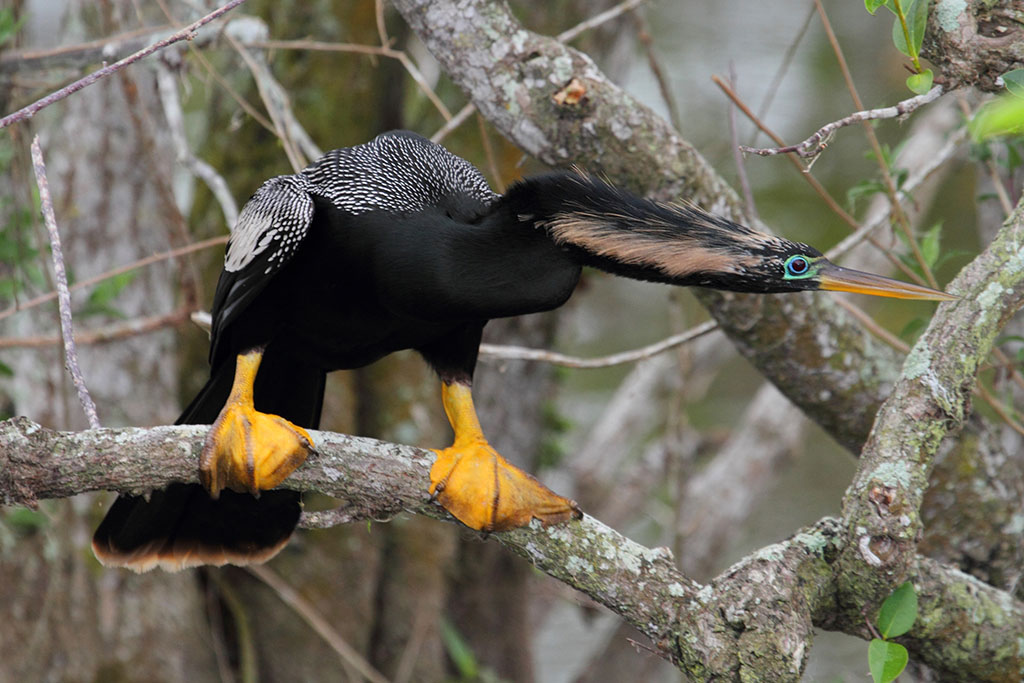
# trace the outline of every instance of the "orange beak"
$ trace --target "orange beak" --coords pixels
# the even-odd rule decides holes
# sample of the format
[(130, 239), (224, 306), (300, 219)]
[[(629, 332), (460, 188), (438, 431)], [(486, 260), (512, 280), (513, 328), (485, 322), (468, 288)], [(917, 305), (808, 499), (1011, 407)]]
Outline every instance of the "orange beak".
[(848, 269), (826, 262), (820, 266), (817, 275), (820, 289), (824, 290), (848, 292), (895, 298), (943, 301), (951, 301), (959, 299), (960, 297), (926, 287), (864, 272)]

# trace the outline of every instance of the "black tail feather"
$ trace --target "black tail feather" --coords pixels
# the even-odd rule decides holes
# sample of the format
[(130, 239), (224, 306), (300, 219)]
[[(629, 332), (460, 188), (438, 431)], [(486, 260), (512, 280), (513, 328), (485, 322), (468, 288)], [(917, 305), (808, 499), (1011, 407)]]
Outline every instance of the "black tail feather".
[[(284, 490), (263, 491), (258, 497), (226, 490), (213, 500), (200, 484), (175, 483), (166, 489), (144, 496), (120, 495), (108, 511), (93, 537), (93, 551), (103, 565), (125, 567), (141, 572), (157, 567), (172, 571), (203, 565), (244, 564), (261, 563), (273, 557), (288, 541), (298, 521), (301, 509), (299, 492)], [(279, 415), (304, 428), (316, 428), (319, 423), (326, 377), (322, 370), (267, 353), (262, 361), (255, 388), (255, 403), (258, 410)], [(217, 417), (229, 394), (234, 373), (234, 358), (215, 369), (207, 383), (178, 419), (177, 424), (209, 424)]]
[(93, 551), (103, 565), (124, 567), (141, 572), (157, 567), (170, 571), (205, 565), (241, 565), (261, 563), (276, 555), (287, 542), (298, 521), (301, 509), (299, 492), (284, 490), (263, 491), (259, 498), (226, 490), (214, 501), (199, 484), (176, 483), (163, 490), (155, 491), (147, 498), (143, 496), (119, 495), (93, 536)]

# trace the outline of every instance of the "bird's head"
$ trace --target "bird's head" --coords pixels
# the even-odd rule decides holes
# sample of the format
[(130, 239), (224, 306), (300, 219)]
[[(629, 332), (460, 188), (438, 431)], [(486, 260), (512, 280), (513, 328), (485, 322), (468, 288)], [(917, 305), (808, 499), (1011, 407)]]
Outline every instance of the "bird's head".
[(708, 281), (700, 284), (721, 289), (752, 292), (785, 292), (811, 290), (823, 290), (847, 292), (894, 298), (945, 301), (954, 300), (958, 297), (927, 287), (865, 272), (841, 267), (831, 262), (816, 249), (808, 245), (757, 233), (748, 234), (731, 245), (730, 254), (722, 271), (707, 273)]

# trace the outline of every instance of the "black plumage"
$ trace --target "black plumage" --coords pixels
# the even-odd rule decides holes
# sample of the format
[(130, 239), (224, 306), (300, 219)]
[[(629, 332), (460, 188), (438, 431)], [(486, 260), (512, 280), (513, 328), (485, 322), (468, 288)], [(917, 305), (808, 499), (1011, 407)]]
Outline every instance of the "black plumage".
[[(445, 405), (455, 431), (454, 464), (432, 473), (432, 491), (459, 518), (477, 528), (501, 529), (527, 522), (531, 516), (554, 522), (578, 514), (575, 504), (538, 486), (537, 497), (505, 514), (505, 500), (537, 483), (496, 483), (483, 496), (455, 475), (460, 449), (488, 448), (476, 423), (468, 391), (483, 327), (491, 319), (554, 309), (572, 294), (584, 265), (637, 279), (751, 292), (785, 292), (823, 287), (914, 298), (950, 298), (931, 290), (858, 273), (852, 280), (809, 246), (766, 235), (692, 207), (652, 202), (575, 171), (553, 173), (521, 181), (499, 197), (472, 165), (417, 135), (396, 131), (359, 146), (332, 151), (300, 173), (268, 180), (245, 205), (228, 247), (212, 308), (211, 379), (179, 419), (179, 423), (211, 423), (235, 401), (236, 392), (252, 391), (256, 411), (282, 416), (296, 427), (315, 428), (319, 422), (326, 372), (361, 367), (399, 349), (416, 349), (437, 372), (445, 388)], [(259, 498), (211, 485), (213, 500), (200, 486), (180, 484), (149, 499), (121, 495), (97, 531), (93, 546), (102, 562), (142, 570), (155, 565), (173, 569), (207, 563), (261, 561), (282, 547), (300, 512), (297, 494), (256, 484), (260, 457), (242, 452), (238, 475), (226, 474), (227, 487), (259, 493)], [(226, 463), (230, 428), (214, 426), (203, 460)], [(252, 353), (259, 370), (239, 380), (243, 354)], [(259, 432), (243, 432), (247, 444)], [(500, 465), (493, 480), (509, 473)]]

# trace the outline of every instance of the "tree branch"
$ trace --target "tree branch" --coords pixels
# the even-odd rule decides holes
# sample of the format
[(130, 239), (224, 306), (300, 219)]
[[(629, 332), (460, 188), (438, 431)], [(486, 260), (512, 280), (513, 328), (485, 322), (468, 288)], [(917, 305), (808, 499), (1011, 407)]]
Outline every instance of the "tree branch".
[(936, 67), (937, 81), (950, 90), (964, 86), (972, 86), (988, 92), (999, 92), (1004, 90), (998, 79), (1008, 71), (1024, 67), (1024, 25), (1021, 21), (1020, 4), (1014, 0), (1000, 0), (996, 2), (939, 2), (929, 13), (921, 54)]
[[(643, 547), (587, 515), (582, 520), (545, 529), (538, 525), (490, 536), (548, 574), (600, 602), (652, 639), (659, 653), (696, 678), (757, 676), (766, 680), (796, 680), (808, 657), (812, 625), (864, 636), (863, 619), (836, 618), (833, 563), (844, 551), (842, 522), (826, 518), (786, 541), (760, 550), (703, 586), (679, 573), (668, 549)], [(46, 429), (24, 417), (0, 422), (0, 504), (34, 505), (39, 499), (68, 497), (85, 491), (110, 490), (140, 494), (176, 481), (197, 482), (197, 462), (208, 427), (199, 425), (62, 432)], [(379, 519), (404, 511), (450, 520), (446, 512), (428, 501), (429, 470), (434, 454), (422, 449), (326, 432), (311, 432), (318, 449), (288, 481), (289, 488), (323, 493), (346, 501), (352, 519)], [(974, 638), (986, 647), (977, 653), (965, 649), (955, 666), (943, 665), (944, 670), (970, 677), (978, 671), (1019, 672), (1022, 659), (1016, 652), (1017, 635), (1024, 630), (1024, 608), (1004, 592), (918, 556), (912, 564), (927, 628), (916, 630), (910, 647), (939, 649), (950, 638), (945, 628), (970, 616)]]
[(893, 118), (902, 118), (920, 107), (935, 101), (944, 92), (942, 86), (936, 86), (924, 94), (916, 96), (887, 107), (859, 111), (823, 126), (802, 142), (789, 146), (769, 148), (756, 148), (740, 144), (739, 149), (744, 152), (761, 156), (772, 156), (780, 154), (794, 153), (803, 158), (815, 158), (824, 150), (835, 131), (843, 127), (870, 120)]
[(935, 455), (944, 436), (961, 428), (970, 413), (971, 389), (1003, 326), (1024, 302), (1024, 203), (1006, 221), (995, 240), (957, 276), (949, 288), (964, 298), (944, 305), (906, 358), (902, 377), (881, 410), (860, 458), (857, 474), (845, 497), (844, 516), (852, 542), (842, 561), (841, 589), (857, 602), (885, 595), (903, 580), (915, 555), (922, 527), (920, 509)]
[(0, 130), (16, 122), (30, 118), (46, 107), (120, 70), (129, 65), (173, 44), (182, 40), (191, 40), (198, 29), (245, 2), (245, 0), (230, 0), (229, 2), (177, 32), (142, 49), (137, 52), (114, 63), (103, 67), (76, 81), (7, 116), (0, 118)]
[(71, 377), (87, 420), (91, 428), (100, 427), (95, 405), (84, 379), (79, 365), (73, 330), (70, 295), (59, 233), (57, 226), (38, 135), (36, 135), (31, 145), (31, 156), (40, 198), (42, 213), (49, 237), (58, 300), (60, 325), (65, 355), (65, 365)]

